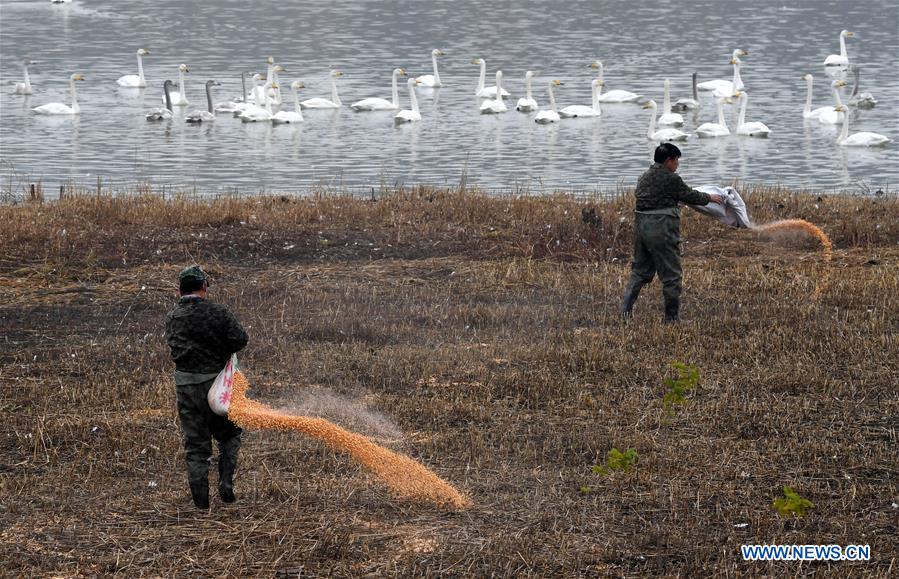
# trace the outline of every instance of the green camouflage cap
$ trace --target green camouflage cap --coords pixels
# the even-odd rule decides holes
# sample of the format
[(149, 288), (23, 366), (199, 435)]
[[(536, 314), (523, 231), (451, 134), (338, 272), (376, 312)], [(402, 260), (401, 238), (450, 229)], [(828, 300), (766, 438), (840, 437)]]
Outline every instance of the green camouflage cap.
[(186, 281), (199, 281), (197, 282), (207, 281), (207, 275), (199, 266), (195, 265), (186, 268), (181, 271), (179, 275), (179, 281), (183, 282)]

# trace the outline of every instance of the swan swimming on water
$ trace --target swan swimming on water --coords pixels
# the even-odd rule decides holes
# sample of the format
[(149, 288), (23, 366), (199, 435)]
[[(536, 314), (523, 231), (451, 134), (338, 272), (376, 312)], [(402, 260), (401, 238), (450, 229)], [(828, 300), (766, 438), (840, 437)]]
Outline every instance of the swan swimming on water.
[(291, 85), (291, 87), (294, 99), (294, 111), (280, 111), (272, 116), (271, 121), (273, 125), (295, 123), (303, 122), (304, 121), (298, 96), (298, 90), (305, 88), (304, 84), (300, 81), (294, 81)]
[[(172, 105), (177, 106), (185, 106), (189, 104), (188, 100), (186, 98), (184, 79), (185, 81), (184, 74), (190, 71), (187, 65), (182, 63), (179, 67), (179, 91), (174, 91), (170, 93)], [(165, 103), (165, 95), (161, 98)]]
[(547, 124), (561, 121), (558, 113), (553, 91), (553, 87), (563, 86), (563, 83), (559, 80), (551, 80), (548, 85), (549, 103), (550, 101), (550, 109), (540, 110), (535, 117), (534, 121), (539, 124)]
[(730, 63), (733, 67), (733, 79), (729, 85), (718, 87), (713, 92), (713, 96), (716, 98), (731, 98), (736, 96), (736, 92), (744, 89), (745, 87), (741, 77), (741, 68), (742, 62), (737, 56), (730, 61)]
[(33, 108), (32, 111), (37, 114), (48, 115), (73, 115), (81, 113), (77, 98), (75, 83), (77, 81), (85, 81), (84, 77), (79, 73), (75, 73), (70, 76), (70, 89), (72, 97), (72, 106), (70, 107), (62, 103), (56, 102), (50, 103)]
[(271, 99), (269, 96), (269, 89), (278, 87), (275, 83), (269, 79), (263, 87), (263, 106), (251, 104), (238, 113), (235, 113), (242, 122), (253, 122), (270, 121), (273, 116), (271, 105)]
[(437, 64), (437, 57), (445, 55), (441, 49), (434, 49), (431, 51), (433, 71), (433, 75), (424, 75), (420, 76), (415, 79), (418, 85), (425, 87), (437, 88), (442, 86), (442, 85), (439, 75)]
[(856, 65), (849, 66), (854, 74), (854, 86), (850, 97), (847, 103), (851, 106), (855, 106), (862, 109), (868, 109), (872, 108), (876, 105), (877, 101), (870, 92), (865, 92), (859, 93), (859, 87), (860, 67)]
[(572, 105), (565, 107), (558, 111), (560, 118), (581, 118), (598, 117), (602, 115), (602, 111), (600, 107), (599, 95), (603, 81), (595, 78), (591, 83), (591, 106), (579, 105)]
[(865, 147), (884, 146), (893, 141), (889, 138), (881, 134), (870, 132), (859, 132), (850, 135), (848, 125), (849, 121), (847, 112), (844, 107), (838, 107), (843, 109), (843, 124), (841, 132), (837, 138), (837, 142), (840, 146), (853, 147)]
[(834, 125), (842, 123), (843, 111), (842, 101), (838, 90), (846, 85), (845, 81), (838, 79), (831, 82), (832, 96), (835, 104), (831, 107), (828, 107), (818, 115), (818, 119), (821, 123)]
[(19, 94), (28, 95), (32, 94), (32, 87), (29, 74), (29, 66), (37, 62), (26, 58), (23, 62), (24, 74), (24, 82), (20, 83), (15, 83), (14, 88), (14, 93)]
[(241, 72), (241, 80), (242, 92), (241, 97), (236, 97), (229, 101), (221, 101), (214, 104), (214, 112), (228, 112), (233, 113), (243, 108), (247, 103), (247, 98), (248, 98), (246, 86), (246, 72)]
[(659, 125), (666, 126), (681, 126), (685, 123), (681, 114), (672, 112), (670, 97), (670, 81), (666, 78), (663, 83), (664, 89), (663, 106), (662, 113), (658, 121)]
[(695, 129), (695, 134), (701, 138), (708, 138), (721, 137), (730, 135), (730, 131), (727, 126), (724, 114), (723, 105), (733, 103), (729, 98), (723, 97), (716, 99), (716, 106), (718, 121), (717, 123), (704, 123)]
[(516, 110), (523, 112), (532, 112), (538, 110), (538, 104), (532, 95), (532, 80), (535, 75), (534, 71), (527, 71), (525, 76), (526, 92), (526, 96), (519, 99), (516, 106)]
[(149, 50), (141, 48), (136, 51), (138, 66), (138, 75), (124, 75), (118, 78), (116, 82), (120, 86), (130, 88), (144, 88), (147, 86), (142, 65), (142, 56), (150, 54)]
[(163, 86), (165, 107), (152, 110), (146, 114), (146, 119), (149, 121), (171, 120), (173, 116), (170, 90), (174, 83), (170, 80), (165, 80)]
[(303, 108), (316, 109), (336, 109), (341, 107), (342, 103), (339, 97), (336, 84), (336, 79), (344, 74), (338, 70), (331, 70), (329, 75), (331, 92), (329, 99), (317, 97), (300, 102)]
[(672, 106), (672, 111), (677, 112), (684, 112), (688, 110), (697, 110), (701, 105), (698, 95), (697, 78), (698, 75), (695, 71), (692, 75), (691, 83), (692, 89), (692, 98), (686, 98), (678, 99)]
[(686, 141), (689, 135), (677, 129), (671, 128), (667, 128), (656, 130), (656, 118), (657, 104), (654, 100), (650, 100), (641, 107), (647, 109), (651, 109), (651, 116), (649, 126), (647, 132), (647, 139), (654, 141)]
[[(735, 86), (733, 81), (718, 79), (698, 83), (697, 88), (702, 91), (714, 91), (718, 90), (731, 92), (728, 96), (734, 96), (734, 92), (743, 88), (742, 86)], [(732, 53), (732, 57), (728, 64), (733, 65), (740, 62), (740, 56), (746, 56), (750, 53), (744, 49), (735, 49)]]
[(399, 109), (399, 102), (397, 80), (398, 76), (406, 76), (407, 74), (403, 68), (395, 68), (392, 73), (391, 88), (392, 101), (381, 98), (368, 98), (355, 102), (350, 105), (351, 109), (358, 112), (369, 111), (374, 111), (395, 110)]
[(840, 49), (840, 54), (836, 55), (832, 54), (827, 57), (824, 62), (825, 66), (849, 66), (848, 54), (846, 48), (845, 39), (854, 36), (854, 33), (846, 30), (842, 30), (839, 37)]
[(417, 82), (416, 78), (409, 78), (407, 84), (409, 91), (411, 107), (411, 111), (405, 109), (398, 112), (394, 117), (395, 124), (399, 124), (407, 122), (411, 122), (420, 121), (422, 117), (419, 110), (415, 89)]
[[(635, 102), (641, 99), (641, 95), (625, 90), (617, 89), (604, 93), (600, 93), (599, 100), (602, 103), (626, 103)], [(604, 81), (604, 70), (603, 63), (597, 60), (590, 64), (590, 67), (598, 70), (597, 80)], [(599, 86), (604, 87), (604, 82)]]
[[(480, 66), (479, 80), (476, 90), (476, 96), (483, 98), (496, 98), (496, 86), (485, 87), (486, 73), (486, 61), (481, 58), (476, 58), (471, 61), (471, 64), (476, 64)], [(505, 98), (512, 95), (506, 90), (502, 88), (502, 94)]]
[(803, 117), (806, 119), (818, 119), (821, 114), (828, 110), (832, 110), (834, 106), (824, 106), (812, 109), (813, 91), (813, 75), (810, 74), (806, 74), (801, 78), (806, 81), (807, 89), (806, 101), (803, 111)]
[(210, 122), (215, 120), (214, 108), (211, 90), (211, 86), (218, 86), (221, 84), (214, 80), (208, 80), (205, 84), (207, 103), (207, 110), (196, 110), (191, 112), (186, 115), (185, 120), (188, 123), (195, 123)]
[(508, 111), (508, 108), (503, 101), (502, 88), (502, 71), (498, 70), (495, 75), (496, 81), (495, 93), (497, 96), (493, 99), (483, 101), (480, 106), (480, 112), (483, 114), (493, 114), (504, 113)]
[(770, 133), (770, 129), (763, 123), (758, 121), (750, 122), (745, 121), (748, 98), (748, 93), (744, 91), (738, 91), (736, 96), (741, 100), (738, 121), (736, 131), (737, 135), (761, 138), (767, 138)]

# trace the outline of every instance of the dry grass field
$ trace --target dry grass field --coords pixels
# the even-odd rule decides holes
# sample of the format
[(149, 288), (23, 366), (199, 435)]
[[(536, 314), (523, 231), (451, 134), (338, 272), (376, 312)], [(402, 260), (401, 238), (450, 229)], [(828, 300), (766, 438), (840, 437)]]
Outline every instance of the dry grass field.
[[(5, 576), (469, 576), (894, 576), (899, 570), (899, 331), (899, 199), (894, 195), (849, 198), (761, 187), (744, 193), (755, 222), (801, 217), (821, 227), (833, 241), (832, 255), (806, 236), (767, 236), (726, 228), (685, 208), (682, 221), (686, 273), (682, 324), (663, 326), (659, 282), (647, 287), (629, 324), (616, 315), (632, 244), (632, 200), (494, 196), (417, 188), (367, 200), (336, 196), (197, 199), (146, 194), (76, 194), (54, 201), (32, 200), (0, 206), (0, 558)], [(162, 317), (175, 301), (177, 271), (198, 262), (212, 275), (211, 298), (230, 306), (252, 336), (240, 359), (255, 398), (277, 408), (323, 401), (321, 414), (420, 461), (471, 498), (472, 508), (455, 510), (400, 499), (366, 471), (318, 442), (290, 433), (255, 431), (245, 434), (233, 506), (214, 498), (210, 512), (198, 512), (190, 503)], [(870, 562), (743, 562), (739, 546), (746, 543), (871, 545)], [(681, 404), (663, 404), (675, 361), (696, 365), (700, 379)], [(803, 517), (781, 516), (771, 505), (787, 485), (815, 504)], [(611, 448), (636, 450), (632, 468), (595, 473)]]

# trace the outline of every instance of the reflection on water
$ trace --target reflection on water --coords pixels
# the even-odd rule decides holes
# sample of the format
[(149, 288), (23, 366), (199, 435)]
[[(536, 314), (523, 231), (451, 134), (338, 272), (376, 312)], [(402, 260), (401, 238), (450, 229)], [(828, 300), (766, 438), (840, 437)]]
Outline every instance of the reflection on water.
[[(533, 94), (542, 108), (547, 108), (546, 82), (555, 77), (566, 83), (555, 92), (559, 106), (590, 103), (591, 62), (599, 57), (605, 64), (605, 91), (625, 88), (662, 102), (662, 80), (671, 79), (672, 100), (690, 95), (690, 74), (698, 72), (700, 81), (731, 77), (730, 52), (736, 47), (749, 49), (740, 72), (751, 96), (746, 118), (765, 122), (773, 130), (769, 139), (691, 139), (684, 145), (683, 175), (690, 183), (773, 182), (825, 190), (851, 188), (862, 181), (873, 186), (896, 185), (899, 169), (891, 159), (896, 144), (883, 150), (845, 150), (834, 143), (840, 128), (802, 119), (806, 71), (816, 75), (814, 107), (829, 104), (828, 79), (846, 73), (822, 66), (825, 56), (839, 52), (839, 30), (846, 28), (857, 34), (846, 41), (850, 60), (862, 66), (861, 89), (873, 92), (879, 102), (873, 110), (851, 110), (851, 131), (878, 131), (898, 141), (899, 72), (898, 7), (886, 0), (847, 4), (831, 0), (728, 2), (703, 0), (675, 5), (658, 0), (624, 5), (616, 0), (570, 1), (548, 5), (528, 0), (490, 10), (471, 0), (401, 3), (385, 0), (341, 1), (309, 5), (262, 0), (252, 3), (234, 1), (125, 3), (108, 0), (76, 0), (69, 5), (0, 0), (3, 24), (0, 36), (0, 155), (3, 184), (41, 180), (49, 191), (68, 181), (89, 185), (99, 176), (121, 187), (138, 182), (195, 187), (200, 191), (306, 191), (311, 186), (354, 189), (421, 183), (456, 186), (462, 182), (495, 190), (607, 189), (632, 184), (651, 158), (653, 144), (647, 141), (648, 112), (633, 104), (603, 105), (603, 116), (539, 126), (513, 106), (524, 93), (524, 71), (537, 70)], [(354, 113), (351, 109), (306, 111), (303, 124), (242, 123), (228, 115), (196, 127), (184, 123), (185, 113), (205, 103), (203, 82), (213, 77), (222, 83), (214, 95), (216, 102), (241, 94), (240, 71), (265, 72), (265, 58), (271, 54), (291, 72), (281, 75), (283, 88), (299, 77), (307, 85), (301, 99), (329, 94), (328, 70), (338, 68), (346, 74), (337, 81), (345, 105), (367, 96), (390, 97), (390, 70), (401, 65), (412, 76), (431, 73), (430, 51), (437, 46), (446, 52), (438, 61), (443, 88), (417, 90), (423, 121), (395, 127), (391, 112)], [(474, 93), (480, 68), (470, 62), (477, 56), (488, 60), (487, 83), (497, 68), (504, 70), (509, 113), (481, 116)], [(179, 63), (190, 65), (186, 90), (191, 106), (177, 107), (172, 122), (147, 123), (144, 112), (159, 106), (163, 79), (177, 80)], [(53, 101), (69, 102), (68, 75), (78, 70), (88, 79), (78, 85), (81, 118), (40, 117), (29, 108)], [(142, 46), (152, 51), (143, 61), (148, 89), (124, 89), (114, 84), (119, 75), (136, 73), (135, 49)], [(25, 56), (41, 62), (31, 70), (35, 92), (31, 97), (12, 94), (11, 82), (21, 80), (21, 61)], [(685, 133), (717, 117), (711, 97), (702, 92), (702, 109), (685, 113)], [(725, 111), (733, 131), (736, 120), (736, 106)], [(400, 83), (401, 108), (409, 108), (405, 87)], [(293, 98), (285, 89), (285, 109), (293, 108)]]

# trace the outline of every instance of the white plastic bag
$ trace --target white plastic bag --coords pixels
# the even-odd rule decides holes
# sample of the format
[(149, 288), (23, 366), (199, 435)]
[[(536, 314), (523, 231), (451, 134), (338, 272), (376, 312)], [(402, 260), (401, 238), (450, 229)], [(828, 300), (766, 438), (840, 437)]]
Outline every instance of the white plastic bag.
[(236, 354), (232, 354), (232, 356), (215, 379), (207, 395), (207, 400), (210, 407), (215, 414), (222, 416), (226, 416), (229, 410), (232, 394), (234, 372), (238, 369), (237, 358)]
[(696, 205), (687, 205), (692, 209), (713, 217), (728, 226), (740, 228), (751, 228), (752, 226), (745, 203), (738, 192), (732, 187), (702, 186), (695, 189), (710, 194), (720, 194), (724, 196), (724, 204), (712, 202), (704, 206)]

